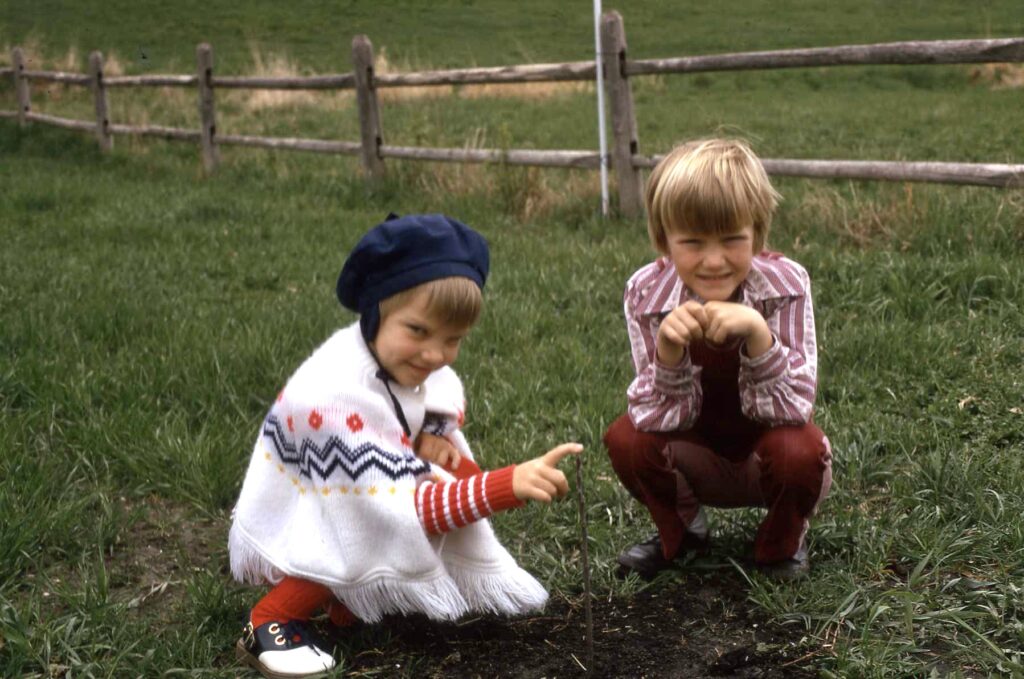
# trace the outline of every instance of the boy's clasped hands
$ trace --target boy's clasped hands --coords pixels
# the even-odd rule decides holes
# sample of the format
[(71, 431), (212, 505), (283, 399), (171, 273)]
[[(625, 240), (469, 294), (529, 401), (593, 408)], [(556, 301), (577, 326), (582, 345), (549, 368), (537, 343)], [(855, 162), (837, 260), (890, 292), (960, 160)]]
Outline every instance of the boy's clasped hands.
[(675, 308), (662, 321), (656, 338), (658, 360), (664, 365), (674, 367), (682, 361), (687, 349), (692, 342), (699, 341), (720, 345), (732, 339), (741, 339), (745, 341), (747, 355), (752, 358), (762, 355), (772, 347), (773, 339), (765, 319), (754, 309), (734, 302), (710, 301), (703, 304), (694, 300), (690, 300)]

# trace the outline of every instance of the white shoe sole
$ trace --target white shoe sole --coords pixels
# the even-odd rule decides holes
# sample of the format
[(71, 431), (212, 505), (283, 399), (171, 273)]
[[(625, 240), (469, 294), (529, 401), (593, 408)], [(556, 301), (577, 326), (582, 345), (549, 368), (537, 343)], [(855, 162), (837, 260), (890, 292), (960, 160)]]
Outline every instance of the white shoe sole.
[(267, 668), (260, 663), (259, 659), (249, 652), (246, 648), (242, 639), (239, 639), (236, 644), (236, 658), (242, 663), (251, 667), (268, 679), (312, 679), (327, 676), (329, 669), (319, 672), (304, 674), (283, 673), (275, 672)]

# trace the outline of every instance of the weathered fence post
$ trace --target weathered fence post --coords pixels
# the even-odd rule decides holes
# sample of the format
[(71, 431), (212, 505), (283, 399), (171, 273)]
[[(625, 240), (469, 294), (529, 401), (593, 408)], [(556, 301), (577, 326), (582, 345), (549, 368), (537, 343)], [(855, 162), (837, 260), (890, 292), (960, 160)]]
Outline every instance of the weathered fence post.
[(200, 43), (196, 49), (197, 61), (198, 100), (201, 123), (201, 148), (203, 167), (208, 174), (216, 169), (219, 162), (219, 156), (215, 139), (216, 127), (215, 120), (214, 93), (212, 85), (213, 59), (212, 47), (208, 44)]
[(617, 11), (603, 14), (601, 22), (602, 38), (602, 62), (605, 82), (611, 107), (612, 131), (613, 135), (612, 160), (616, 175), (619, 198), (619, 212), (626, 217), (634, 217), (642, 213), (642, 195), (640, 170), (632, 164), (632, 156), (638, 152), (638, 137), (630, 84), (625, 72), (626, 54), (626, 41), (622, 17)]
[(29, 86), (28, 80), (24, 77), (23, 73), (25, 69), (24, 56), (23, 50), (19, 47), (15, 47), (12, 52), (13, 74), (15, 85), (18, 107), (18, 118), (20, 125), (24, 126), (27, 122), (26, 115), (31, 110)]
[(371, 41), (364, 35), (357, 35), (352, 41), (352, 54), (361, 132), (361, 155), (363, 170), (373, 179), (380, 179), (384, 173), (384, 166), (379, 151), (383, 142), (377, 93), (374, 84), (374, 55)]
[(96, 122), (96, 135), (101, 151), (106, 152), (110, 151), (112, 147), (112, 137), (109, 131), (108, 104), (106, 90), (103, 80), (103, 57), (99, 51), (95, 51), (90, 54), (89, 63), (91, 85), (94, 95)]

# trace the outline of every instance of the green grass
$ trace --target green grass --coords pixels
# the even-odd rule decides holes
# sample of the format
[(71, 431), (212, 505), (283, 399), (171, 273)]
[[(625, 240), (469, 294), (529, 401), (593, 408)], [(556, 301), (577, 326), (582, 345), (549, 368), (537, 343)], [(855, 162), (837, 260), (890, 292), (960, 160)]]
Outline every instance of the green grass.
[[(599, 441), (605, 426), (622, 411), (631, 370), (620, 299), (625, 278), (651, 257), (641, 223), (599, 219), (595, 173), (389, 163), (389, 180), (369, 190), (351, 160), (224, 148), (220, 174), (202, 179), (196, 149), (186, 145), (117, 139), (114, 154), (103, 158), (88, 135), (0, 121), (0, 442), (0, 674), (150, 676), (166, 673), (232, 675), (230, 649), (254, 593), (229, 582), (223, 534), (257, 427), (283, 380), (333, 329), (353, 319), (333, 299), (333, 283), (348, 247), (387, 212), (446, 211), (479, 228), (491, 241), (493, 267), (484, 315), (457, 363), (469, 393), (468, 435), (487, 467), (512, 462), (567, 438), (584, 442), (594, 584), (600, 595), (630, 595), (640, 584), (615, 580), (611, 566), (618, 550), (650, 529), (643, 510), (616, 483)], [(1024, 194), (990, 189), (779, 180), (783, 201), (772, 244), (807, 265), (814, 282), (821, 378), (816, 419), (834, 443), (836, 486), (811, 530), (814, 576), (801, 587), (775, 585), (751, 574), (750, 604), (807, 634), (816, 665), (834, 676), (984, 675), (1022, 672), (1024, 640), (1024, 434)], [(966, 67), (842, 69), (639, 79), (635, 86), (642, 152), (661, 152), (678, 139), (722, 129), (749, 135), (764, 156), (1020, 162), (1024, 154), (1019, 91), (970, 84)], [(35, 36), (48, 59), (100, 47), (132, 56), (136, 41), (152, 45), (150, 67), (125, 59), (128, 72), (189, 70), (195, 41), (210, 39), (225, 72), (247, 72), (252, 40), (266, 53), (284, 52), (309, 71), (346, 70), (350, 34), (364, 30), (397, 62), (427, 67), (587, 58), (590, 14), (548, 10), (526, 26), (495, 2), (437, 3), (429, 20), (413, 4), (349, 5), (345, 22), (257, 3), (241, 18), (218, 6), (191, 22), (157, 21), (166, 7), (59, 12), (59, 4), (16, 3), (0, 22), (0, 44)], [(991, 1), (968, 13), (960, 3), (847, 3), (827, 13), (816, 4), (731, 2), (680, 14), (677, 4), (645, 3), (623, 10), (632, 53), (646, 56), (893, 40), (1024, 35), (1016, 3)], [(490, 147), (595, 148), (592, 92), (571, 91), (559, 96), (524, 100), (448, 98), (387, 102), (382, 109), (388, 142), (456, 146), (481, 133)], [(575, 502), (502, 514), (494, 523), (510, 550), (557, 593), (579, 596)], [(354, 140), (355, 111), (300, 103), (253, 114), (242, 99), (223, 101), (224, 129)], [(708, 567), (732, 568), (725, 555), (743, 556), (759, 512), (712, 512), (722, 550)], [(182, 125), (194, 119), (192, 92), (146, 104), (118, 90), (110, 98), (124, 112)], [(57, 88), (32, 92), (40, 110), (89, 114), (88, 97)], [(493, 22), (509, 26), (489, 36), (481, 28)], [(166, 548), (161, 556), (139, 551), (148, 545)]]

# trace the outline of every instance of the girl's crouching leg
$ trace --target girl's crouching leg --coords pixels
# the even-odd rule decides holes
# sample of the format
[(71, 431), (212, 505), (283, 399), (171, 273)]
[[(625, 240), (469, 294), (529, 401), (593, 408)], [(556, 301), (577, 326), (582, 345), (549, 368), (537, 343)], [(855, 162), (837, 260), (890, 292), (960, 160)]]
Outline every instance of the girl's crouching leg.
[(359, 620), (345, 605), (336, 599), (332, 599), (327, 605), (327, 613), (332, 624), (340, 628), (352, 626)]
[(254, 668), (266, 677), (289, 677), (296, 678), (321, 676), (335, 667), (330, 644), (320, 639), (307, 623), (313, 611), (328, 605), (333, 598), (329, 589), (320, 584), (288, 576), (272, 588), (256, 605), (250, 613), (250, 619), (236, 645), (236, 654), (239, 661)]

